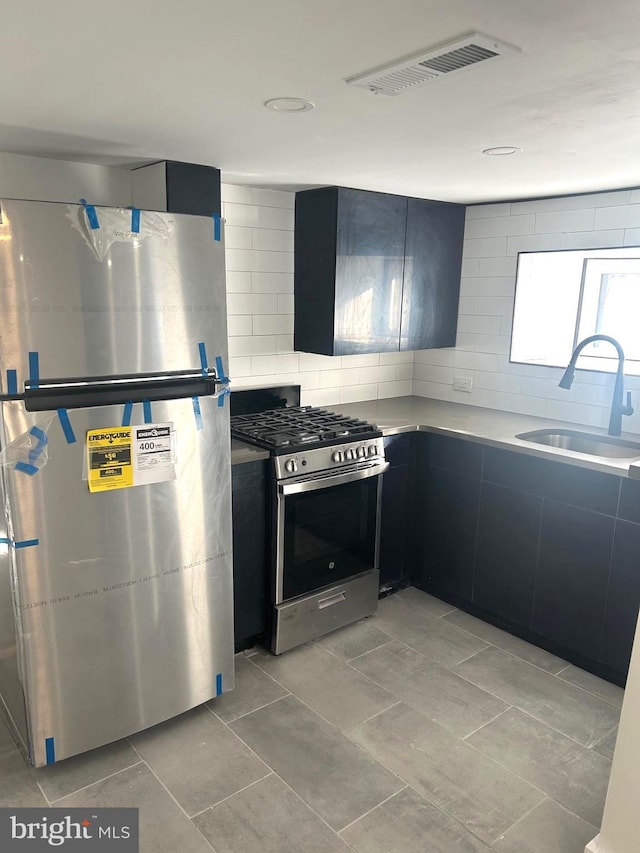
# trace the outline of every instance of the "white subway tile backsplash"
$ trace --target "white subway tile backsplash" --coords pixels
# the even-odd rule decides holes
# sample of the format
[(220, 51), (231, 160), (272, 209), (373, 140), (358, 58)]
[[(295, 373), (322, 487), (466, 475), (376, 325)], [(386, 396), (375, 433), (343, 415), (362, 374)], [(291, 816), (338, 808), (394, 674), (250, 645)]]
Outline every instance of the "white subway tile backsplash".
[(605, 248), (618, 247), (624, 245), (624, 236), (625, 232), (621, 229), (616, 230), (579, 232), (570, 233), (562, 235), (562, 249), (576, 249)]
[(479, 272), (480, 259), (476, 258), (467, 258), (463, 257), (461, 268), (461, 277), (477, 276)]
[(495, 407), (495, 402), (496, 392), (491, 390), (487, 390), (474, 387), (470, 392), (463, 392), (453, 389), (452, 398), (453, 402), (460, 402), (461, 397), (466, 398), (461, 401), (471, 405), (485, 407)]
[(376, 382), (388, 382), (396, 380), (396, 366), (392, 365), (378, 366), (364, 367), (359, 369), (359, 381), (366, 384)]
[(572, 422), (594, 426), (601, 426), (603, 419), (603, 409), (593, 406), (555, 400), (547, 400), (545, 405), (544, 416), (548, 418)]
[(321, 372), (320, 383), (320, 387), (335, 387), (347, 385), (357, 385), (360, 381), (360, 368), (352, 368), (348, 369), (342, 369), (334, 371), (325, 371)]
[(229, 314), (227, 318), (228, 333), (229, 337), (234, 337), (242, 335), (253, 335), (253, 315), (233, 315)]
[(510, 340), (509, 336), (497, 335), (483, 335), (479, 334), (475, 335), (474, 348), (476, 352), (482, 352), (500, 354), (508, 354), (510, 350)]
[(260, 387), (274, 385), (277, 381), (275, 375), (262, 375), (260, 376), (248, 375), (236, 377), (232, 381), (232, 389), (236, 389), (252, 387)]
[(326, 388), (315, 390), (301, 391), (301, 405), (321, 406), (320, 407), (340, 404), (340, 387)]
[(507, 411), (535, 416), (540, 417), (544, 417), (545, 413), (546, 400), (540, 398), (530, 397), (520, 394), (516, 394), (496, 392), (496, 408)]
[(252, 286), (252, 274), (249, 272), (245, 272), (227, 271), (226, 276), (226, 287), (227, 293), (247, 293), (251, 292)]
[(466, 333), (458, 331), (456, 337), (456, 349), (460, 350), (475, 351), (475, 341), (476, 335), (472, 333)]
[(471, 205), (467, 207), (466, 214), (466, 220), (474, 220), (480, 218), (490, 218), (508, 216), (511, 210), (511, 203), (507, 202), (505, 203), (493, 203), (477, 205)]
[(395, 381), (403, 381), (412, 380), (413, 376), (413, 372), (414, 366), (412, 363), (407, 363), (403, 364), (395, 364)]
[(483, 296), (477, 298), (477, 313), (480, 315), (495, 317), (511, 317), (513, 310), (513, 299), (508, 297), (487, 297)]
[(624, 246), (640, 246), (640, 228), (636, 228), (634, 229), (626, 229), (624, 233)]
[(293, 231), (265, 229), (251, 229), (253, 234), (252, 243), (253, 250), (271, 251), (294, 252), (294, 236)]
[(330, 356), (308, 353), (300, 353), (300, 371), (311, 370), (338, 370), (342, 368), (342, 358), (339, 356)]
[(229, 226), (228, 224), (225, 228), (225, 249), (252, 249), (252, 228)]
[(251, 370), (253, 375), (270, 374), (274, 374), (299, 372), (299, 355), (294, 353), (293, 354), (273, 355), (267, 355), (256, 357), (252, 357), (251, 364)]
[(396, 352), (379, 353), (379, 362), (381, 365), (388, 364), (397, 364), (406, 363), (413, 364), (415, 355), (418, 355), (412, 351), (400, 351)]
[(454, 354), (454, 368), (465, 368), (473, 370), (479, 370), (497, 372), (497, 355), (477, 352), (456, 351)]
[(412, 394), (412, 382), (409, 378), (408, 380), (404, 380), (389, 382), (382, 382), (378, 384), (378, 399), (382, 399), (401, 396), (408, 396)]
[(232, 358), (239, 356), (250, 356), (264, 354), (271, 354), (276, 352), (277, 341), (275, 336), (243, 336), (237, 337), (229, 338), (229, 357)]
[(279, 294), (277, 298), (277, 312), (283, 314), (294, 314), (294, 298), (293, 294)]
[(294, 334), (288, 334), (286, 335), (277, 335), (277, 353), (286, 353), (294, 351)]
[(445, 349), (421, 350), (415, 352), (415, 364), (432, 364), (442, 366), (452, 366), (455, 349), (451, 348)]
[(371, 367), (379, 364), (380, 354), (357, 354), (355, 355), (342, 356), (342, 365), (344, 368), (363, 367)]
[(567, 207), (567, 201), (566, 197), (557, 198), (538, 199), (520, 202), (513, 202), (511, 206), (511, 212), (515, 215), (521, 215), (527, 213), (541, 213), (565, 210)]
[(256, 315), (253, 319), (253, 333), (257, 335), (273, 335), (286, 334), (293, 335), (294, 318), (292, 314), (282, 314), (268, 315)]
[(235, 203), (246, 204), (248, 205), (252, 203), (251, 194), (251, 187), (246, 186), (221, 183), (221, 200), (223, 205), (228, 202)]
[(465, 229), (465, 239), (508, 236), (530, 234), (534, 232), (535, 227), (536, 215), (532, 213), (527, 215), (514, 215), (501, 217), (472, 219), (467, 222)]
[(240, 314), (274, 314), (278, 313), (278, 296), (270, 294), (263, 294), (241, 293), (239, 294), (227, 294), (227, 309), (229, 315)]
[(464, 239), (463, 255), (467, 258), (492, 258), (507, 255), (507, 237), (487, 237), (489, 238), (469, 239)]
[(229, 364), (228, 368), (229, 376), (233, 379), (237, 376), (249, 375), (251, 370), (251, 362), (250, 357), (237, 357), (229, 359)]
[(413, 394), (417, 396), (422, 396), (447, 401), (451, 401), (453, 395), (452, 386), (434, 382), (414, 379), (412, 383)]
[(276, 272), (293, 273), (294, 258), (293, 253), (272, 251), (263, 251), (244, 249), (227, 249), (225, 253), (227, 270), (234, 271), (263, 272)]
[(458, 334), (470, 334), (499, 335), (501, 332), (501, 320), (500, 316), (495, 316), (461, 315), (458, 320)]
[(415, 364), (413, 367), (413, 379), (435, 382), (447, 385), (452, 385), (454, 376), (454, 368), (427, 364)]
[(598, 230), (631, 228), (640, 226), (640, 204), (632, 204), (627, 206), (620, 206), (600, 208), (595, 211), (595, 229)]
[(251, 280), (251, 288), (254, 293), (288, 293), (292, 294), (294, 291), (294, 277), (292, 273), (250, 272)]
[(508, 238), (507, 256), (516, 256), (520, 252), (543, 251), (556, 250), (562, 248), (562, 236), (559, 232), (558, 234), (516, 236)]
[[(378, 388), (377, 384), (355, 385), (340, 387), (340, 403), (358, 402), (377, 399), (378, 393)], [(398, 393), (392, 396), (400, 396)]]
[(517, 258), (512, 256), (510, 257), (501, 257), (483, 258), (479, 260), (478, 273), (479, 277), (497, 277), (516, 276)]
[(611, 206), (616, 205), (626, 205), (634, 202), (631, 198), (632, 194), (630, 190), (619, 190), (617, 191), (594, 193), (567, 197), (567, 209), (584, 208), (594, 208)]
[(295, 193), (284, 191), (253, 187), (251, 189), (250, 204), (258, 206), (271, 207), (278, 207), (293, 210), (295, 202)]
[(593, 230), (594, 226), (594, 209), (585, 209), (569, 210), (536, 214), (535, 233), (540, 234), (554, 234), (559, 233), (563, 234), (568, 232)]
[(474, 387), (481, 389), (496, 391), (505, 393), (520, 394), (522, 382), (522, 377), (514, 375), (510, 375), (481, 371), (474, 371), (473, 377), (474, 381)]
[(468, 297), (477, 296), (503, 296), (513, 280), (513, 277), (470, 277), (461, 279), (461, 293)]
[(232, 203), (233, 202), (225, 202), (224, 209), (224, 214), (227, 225), (293, 231), (294, 225), (294, 214), (293, 209)]

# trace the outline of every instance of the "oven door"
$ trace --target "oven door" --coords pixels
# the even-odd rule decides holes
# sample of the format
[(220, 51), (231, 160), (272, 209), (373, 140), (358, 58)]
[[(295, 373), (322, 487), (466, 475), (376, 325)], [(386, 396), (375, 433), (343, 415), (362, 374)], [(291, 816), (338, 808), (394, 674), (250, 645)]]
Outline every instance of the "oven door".
[(276, 552), (275, 605), (305, 595), (378, 567), (382, 474), (389, 468), (388, 463), (368, 463), (340, 473), (296, 479), (278, 483), (276, 509)]

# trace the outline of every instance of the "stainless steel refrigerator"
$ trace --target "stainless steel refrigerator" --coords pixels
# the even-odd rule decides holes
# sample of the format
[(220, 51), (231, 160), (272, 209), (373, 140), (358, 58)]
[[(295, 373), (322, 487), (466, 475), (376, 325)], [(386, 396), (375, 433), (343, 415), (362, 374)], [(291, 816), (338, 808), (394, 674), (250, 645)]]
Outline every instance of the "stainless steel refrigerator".
[(178, 715), (233, 687), (233, 613), (229, 409), (225, 396), (227, 352), (223, 230), (221, 219), (89, 206), (5, 200), (0, 203), (0, 366), (2, 373), (0, 412), (0, 641), (0, 710), (29, 761), (38, 767), (92, 749)]

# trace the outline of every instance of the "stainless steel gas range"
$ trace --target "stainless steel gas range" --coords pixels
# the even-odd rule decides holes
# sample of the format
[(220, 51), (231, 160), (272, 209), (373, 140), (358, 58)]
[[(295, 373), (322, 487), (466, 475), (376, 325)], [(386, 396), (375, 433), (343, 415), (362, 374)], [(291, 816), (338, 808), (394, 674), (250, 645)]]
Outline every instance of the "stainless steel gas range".
[(371, 614), (376, 611), (379, 586), (378, 562), (382, 476), (387, 469), (382, 438), (376, 426), (347, 416), (317, 408), (293, 406), (235, 415), (231, 419), (233, 437), (270, 449), (272, 470), (271, 509), (271, 618), (270, 645), (273, 652), (278, 654)]

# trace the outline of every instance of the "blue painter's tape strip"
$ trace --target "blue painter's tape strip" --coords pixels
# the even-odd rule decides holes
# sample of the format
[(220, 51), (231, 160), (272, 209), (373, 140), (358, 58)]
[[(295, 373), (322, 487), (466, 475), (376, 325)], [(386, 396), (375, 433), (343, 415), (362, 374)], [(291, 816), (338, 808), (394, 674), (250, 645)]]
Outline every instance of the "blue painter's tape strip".
[(37, 546), (39, 545), (39, 539), (35, 539), (18, 541), (14, 543), (14, 549), (20, 549), (28, 547)]
[(133, 207), (131, 209), (131, 229), (130, 229), (132, 233), (140, 233), (140, 209)]
[(90, 226), (92, 230), (96, 230), (100, 227), (96, 211), (94, 206), (87, 203), (86, 199), (81, 198), (80, 202), (84, 207), (87, 218)]
[(230, 390), (228, 388), (224, 388), (220, 393), (217, 399), (218, 399), (218, 407), (224, 407), (225, 397), (230, 394)]
[(203, 423), (200, 405), (199, 398), (195, 395), (192, 399), (194, 414), (196, 422), (196, 426), (197, 430), (203, 430)]
[(31, 387), (35, 389), (39, 388), (39, 356), (38, 352), (29, 352), (28, 356), (29, 362), (29, 379)]
[(36, 426), (35, 426), (30, 430), (30, 434), (34, 436), (38, 441), (44, 445), (48, 444), (48, 438), (46, 434), (43, 430)]
[(72, 444), (76, 442), (76, 438), (71, 424), (67, 410), (64, 408), (57, 409), (57, 412), (59, 421), (68, 444)]
[(0, 544), (2, 544), (11, 545), (11, 541), (9, 538), (3, 537), (1, 538), (0, 539)]
[(55, 743), (53, 737), (45, 738), (45, 742), (46, 764), (48, 765), (56, 763), (55, 752)]
[(13, 369), (6, 370), (7, 376), (7, 390), (8, 394), (18, 394), (17, 370)]
[(199, 341), (198, 346), (200, 358), (202, 375), (207, 377), (208, 371), (208, 362), (205, 343)]
[(221, 241), (221, 216), (215, 212), (212, 216), (214, 224), (214, 241)]
[(127, 401), (124, 405), (123, 415), (121, 424), (123, 427), (127, 427), (131, 425), (133, 406), (133, 401)]
[(143, 408), (144, 422), (147, 424), (152, 422), (152, 411), (151, 402), (146, 398), (143, 402)]
[(228, 378), (225, 373), (222, 358), (221, 356), (216, 356), (215, 360), (216, 366), (216, 371), (218, 379), (224, 382), (228, 382)]
[(221, 695), (223, 691), (222, 682), (222, 673), (218, 673), (216, 676), (216, 696), (220, 696)]
[(25, 463), (19, 460), (14, 466), (16, 470), (29, 475), (32, 476), (39, 472), (39, 468), (32, 464)]

